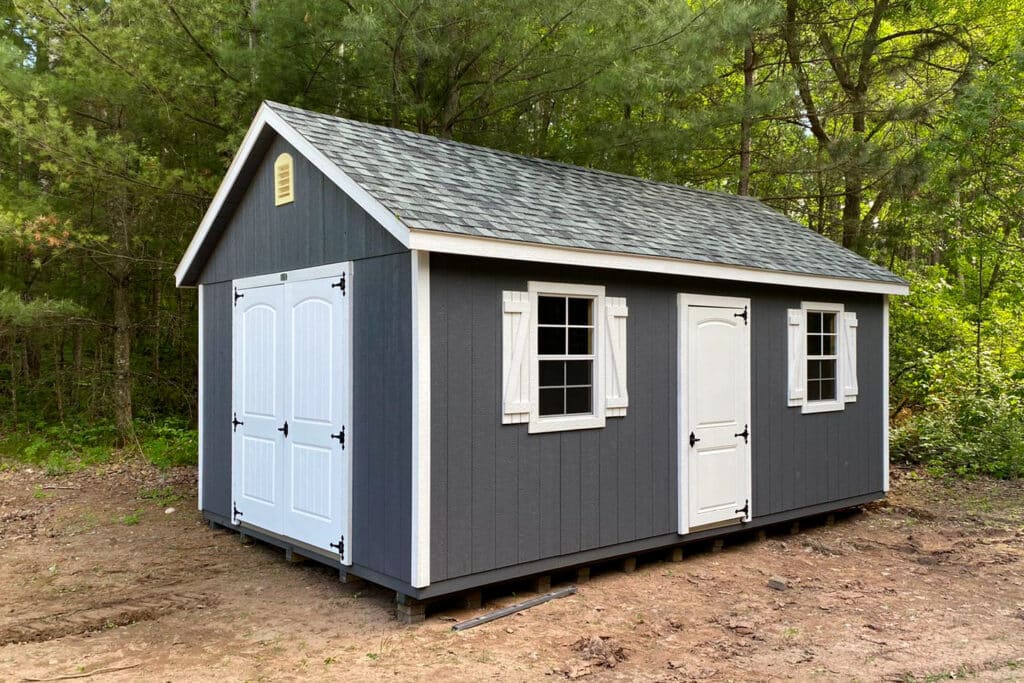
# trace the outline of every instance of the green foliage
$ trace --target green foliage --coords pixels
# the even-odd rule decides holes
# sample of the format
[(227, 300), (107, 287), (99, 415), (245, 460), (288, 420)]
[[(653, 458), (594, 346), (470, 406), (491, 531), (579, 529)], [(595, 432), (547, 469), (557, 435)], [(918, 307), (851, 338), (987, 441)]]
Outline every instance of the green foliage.
[(197, 304), (193, 293), (174, 290), (171, 275), (261, 100), (265, 99), (551, 159), (719, 190), (743, 187), (792, 217), (906, 275), (913, 295), (892, 300), (894, 454), (952, 472), (1017, 476), (1013, 435), (1020, 433), (1024, 288), (1024, 169), (1024, 65), (1019, 2), (826, 2), (822, 0), (580, 3), (569, 0), (441, 0), (321, 0), (248, 3), (223, 0), (121, 0), (116, 3), (25, 1), (0, 6), (0, 409), (10, 428), (0, 431), (0, 468), (17, 460), (57, 474), (138, 451), (163, 468), (195, 462)]
[(138, 525), (141, 520), (142, 510), (136, 510), (121, 516), (118, 521), (122, 524), (128, 526)]
[(141, 490), (138, 496), (142, 499), (152, 501), (156, 506), (165, 508), (183, 499), (183, 497), (179, 494), (170, 486)]
[(92, 424), (80, 423), (48, 424), (42, 421), (29, 428), (8, 426), (0, 429), (0, 463), (8, 462), (40, 467), (50, 476), (59, 476), (87, 467), (102, 466), (138, 452), (151, 463), (162, 469), (179, 466), (197, 464), (198, 435), (180, 420), (167, 419), (162, 421), (137, 421), (135, 431), (139, 441), (127, 449), (117, 449), (117, 428), (110, 422)]

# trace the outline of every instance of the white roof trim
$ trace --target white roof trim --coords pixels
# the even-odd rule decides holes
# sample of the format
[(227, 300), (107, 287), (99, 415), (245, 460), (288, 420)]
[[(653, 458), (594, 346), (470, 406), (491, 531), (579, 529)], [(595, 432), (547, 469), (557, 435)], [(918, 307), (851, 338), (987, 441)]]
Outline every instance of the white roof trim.
[(767, 270), (749, 267), (550, 245), (409, 228), (392, 212), (357, 183), (289, 124), (265, 102), (260, 107), (185, 253), (175, 271), (176, 284), (180, 286), (197, 256), (264, 127), (269, 127), (289, 143), (408, 249), (508, 259), (649, 272), (756, 283), (882, 294), (906, 295), (909, 291), (907, 284)]
[(228, 169), (190, 244), (175, 271), (176, 285), (181, 286), (185, 275), (197, 256), (240, 173), (264, 127), (268, 126), (283, 138), (378, 222), (404, 246), (409, 248), (409, 229), (389, 210), (360, 186), (265, 103), (258, 111)]
[(535, 262), (649, 272), (704, 278), (854, 292), (904, 295), (910, 292), (906, 284), (788, 272), (773, 271), (733, 265), (688, 261), (677, 259), (575, 248), (414, 229), (410, 231), (409, 249)]

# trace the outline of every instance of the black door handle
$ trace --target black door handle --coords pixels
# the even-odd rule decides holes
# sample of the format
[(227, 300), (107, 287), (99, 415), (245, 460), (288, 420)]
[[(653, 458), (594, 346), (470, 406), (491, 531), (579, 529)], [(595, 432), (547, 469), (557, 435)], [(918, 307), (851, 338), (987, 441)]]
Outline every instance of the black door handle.
[(278, 428), (277, 431), (282, 432), (283, 432), (285, 438), (287, 438), (289, 429), (287, 420), (284, 424), (283, 426)]
[(689, 441), (690, 447), (694, 447), (695, 443), (700, 441), (702, 439), (700, 439), (695, 436), (694, 432), (691, 432), (689, 437)]

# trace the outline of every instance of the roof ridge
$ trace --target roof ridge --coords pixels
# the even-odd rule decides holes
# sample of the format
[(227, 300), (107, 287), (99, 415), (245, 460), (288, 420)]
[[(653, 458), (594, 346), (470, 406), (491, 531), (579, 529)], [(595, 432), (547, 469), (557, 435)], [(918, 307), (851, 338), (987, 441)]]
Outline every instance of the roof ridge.
[(325, 117), (340, 122), (419, 139), (426, 141), (481, 151), (490, 154), (510, 157), (534, 163), (538, 163), (596, 175), (608, 176), (646, 185), (709, 195), (722, 198), (763, 204), (757, 197), (695, 187), (668, 181), (661, 181), (639, 176), (529, 155), (440, 137), (385, 125), (367, 122), (309, 110), (265, 99), (266, 104), (276, 109), (284, 109), (299, 113), (316, 117)]
[[(856, 280), (906, 282), (880, 264), (847, 248), (752, 196), (698, 188), (530, 156), (343, 117), (265, 100), (262, 105), (275, 112), (300, 136), (305, 136), (337, 166), (347, 154), (337, 145), (342, 140), (362, 153), (348, 159), (349, 171), (362, 174), (363, 190), (411, 228), (587, 249), (609, 248), (622, 253), (660, 255), (682, 261), (729, 264), (777, 272), (829, 274)], [(415, 173), (396, 185), (378, 182), (380, 173), (409, 171), (400, 159), (417, 154), (430, 182), (443, 190), (449, 175), (485, 192), (497, 191), (501, 199), (462, 193), (449, 185), (451, 198), (426, 187)], [(508, 183), (527, 183), (523, 191), (536, 203), (525, 208), (502, 196)], [(578, 205), (571, 216), (564, 215), (566, 191)], [(641, 239), (648, 248), (622, 243), (626, 237)], [(475, 166), (474, 176), (464, 176), (464, 166)], [(604, 212), (597, 216), (587, 209), (600, 205)], [(499, 218), (497, 226), (486, 219), (488, 215)]]

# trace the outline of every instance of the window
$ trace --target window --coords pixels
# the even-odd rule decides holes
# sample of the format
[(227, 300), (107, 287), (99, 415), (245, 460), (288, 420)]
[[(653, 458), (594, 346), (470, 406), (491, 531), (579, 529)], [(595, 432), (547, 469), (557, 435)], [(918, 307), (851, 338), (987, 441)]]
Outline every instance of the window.
[(836, 397), (837, 363), (838, 365), (836, 322), (837, 313), (832, 311), (807, 311), (807, 401), (834, 401)]
[(803, 413), (811, 413), (843, 410), (847, 402), (855, 401), (857, 396), (856, 343), (857, 313), (845, 312), (842, 304), (814, 302), (803, 302), (801, 309), (789, 310), (789, 388), (788, 405), (800, 406)]
[(604, 427), (607, 417), (625, 417), (628, 406), (626, 386), (626, 323), (628, 312), (625, 299), (605, 296), (603, 286), (530, 282), (526, 292), (503, 292), (502, 350), (503, 354), (502, 419), (503, 424), (529, 423), (529, 433)]
[(589, 297), (539, 295), (537, 310), (538, 323), (537, 334), (539, 393), (538, 412), (540, 416), (593, 414), (594, 358), (594, 299)]

